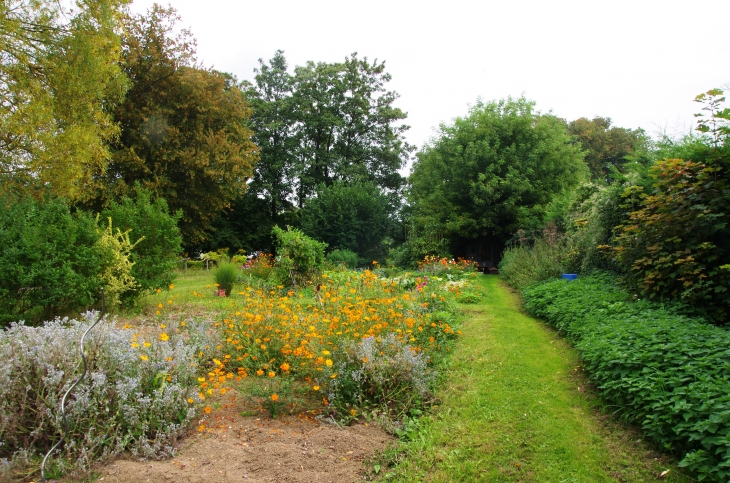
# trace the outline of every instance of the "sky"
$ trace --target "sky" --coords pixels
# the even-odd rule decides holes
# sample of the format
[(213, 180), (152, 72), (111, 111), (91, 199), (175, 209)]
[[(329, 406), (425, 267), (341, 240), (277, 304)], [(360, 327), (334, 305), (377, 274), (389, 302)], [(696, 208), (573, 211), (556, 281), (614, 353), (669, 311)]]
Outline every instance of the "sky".
[[(693, 114), (701, 110), (694, 96), (716, 87), (730, 86), (730, 36), (727, 32), (727, 21), (730, 17), (730, 0), (500, 0), (467, 1), (399, 0), (174, 0), (168, 3), (180, 13), (183, 27), (190, 29), (197, 40), (198, 59), (207, 67), (235, 74), (239, 80), (252, 80), (259, 59), (269, 60), (278, 48), (284, 51), (290, 68), (308, 62), (337, 62), (354, 52), (371, 60), (384, 61), (392, 79), (386, 87), (401, 95), (394, 105), (408, 113), (406, 140), (419, 148), (437, 134), (438, 125), (464, 115), (478, 99), (488, 101), (524, 95), (542, 112), (550, 112), (569, 121), (582, 117), (611, 117), (614, 126), (643, 129), (655, 137), (664, 132), (674, 137), (689, 132), (695, 123)], [(130, 10), (143, 14), (154, 2), (150, 0), (135, 0)]]

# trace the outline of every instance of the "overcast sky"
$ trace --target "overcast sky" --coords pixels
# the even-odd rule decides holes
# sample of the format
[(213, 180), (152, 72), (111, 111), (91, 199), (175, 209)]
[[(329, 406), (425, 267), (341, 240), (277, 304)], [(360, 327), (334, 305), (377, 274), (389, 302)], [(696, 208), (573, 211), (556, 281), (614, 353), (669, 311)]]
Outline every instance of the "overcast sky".
[[(603, 0), (484, 0), (480, 1), (386, 0), (175, 0), (170, 3), (181, 14), (183, 26), (190, 29), (198, 42), (198, 58), (204, 65), (235, 74), (241, 80), (251, 80), (259, 58), (269, 60), (277, 49), (283, 50), (291, 68), (309, 61), (341, 62), (350, 53), (386, 61), (386, 70), (393, 76), (388, 88), (401, 94), (395, 105), (408, 113), (408, 142), (420, 148), (434, 133), (439, 124), (465, 114), (478, 97), (486, 101), (525, 94), (543, 112), (549, 111), (568, 120), (595, 116), (610, 117), (617, 127), (643, 128), (652, 135), (666, 129), (671, 135), (688, 131), (694, 124), (693, 114), (700, 109), (693, 97), (714, 87), (730, 85), (730, 0)], [(142, 14), (155, 2), (148, 0), (134, 0), (131, 11)]]

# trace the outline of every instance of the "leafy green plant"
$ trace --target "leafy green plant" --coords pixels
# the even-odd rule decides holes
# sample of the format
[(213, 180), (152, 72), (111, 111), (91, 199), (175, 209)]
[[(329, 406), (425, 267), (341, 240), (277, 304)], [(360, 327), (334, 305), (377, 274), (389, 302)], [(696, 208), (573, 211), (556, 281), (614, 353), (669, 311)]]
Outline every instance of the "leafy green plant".
[(326, 255), (326, 260), (332, 263), (340, 265), (344, 265), (348, 268), (353, 269), (358, 266), (358, 254), (350, 250), (342, 249), (338, 249), (331, 252)]
[(629, 274), (634, 285), (651, 298), (662, 299), (678, 298), (704, 312), (720, 322), (730, 315), (730, 271), (721, 268), (730, 254), (730, 186), (727, 181), (727, 174), (720, 166), (677, 159), (668, 159), (656, 163), (652, 170), (654, 181), (654, 191), (646, 196), (640, 188), (625, 191), (625, 197), (633, 196), (638, 189), (642, 199), (639, 209), (633, 211), (615, 241), (615, 251), (618, 261)]
[(526, 309), (532, 314), (543, 318), (574, 342), (581, 355), (585, 369), (606, 401), (624, 418), (640, 425), (648, 436), (663, 447), (684, 456), (679, 466), (688, 467), (700, 480), (727, 481), (730, 477), (730, 383), (727, 378), (730, 368), (728, 353), (730, 333), (699, 318), (679, 315), (682, 306), (662, 305), (644, 300), (634, 302), (627, 291), (617, 288), (617, 278), (606, 273), (569, 282), (558, 280), (528, 288), (523, 293)]
[(225, 291), (226, 296), (230, 296), (233, 287), (238, 280), (239, 271), (237, 265), (230, 262), (220, 262), (214, 273), (215, 280), (219, 288)]
[(111, 252), (98, 243), (101, 235), (94, 218), (83, 212), (72, 213), (66, 201), (59, 198), (48, 197), (38, 200), (28, 197), (20, 198), (8, 195), (0, 199), (0, 282), (0, 326), (23, 319), (33, 323), (78, 309), (88, 308), (97, 301), (104, 281), (103, 269), (111, 262)]
[(528, 238), (528, 234), (522, 230), (518, 231), (518, 240), (506, 249), (499, 265), (500, 275), (509, 285), (520, 289), (551, 278), (556, 278), (570, 269), (575, 252), (571, 245), (571, 240), (567, 237), (558, 233), (556, 227), (549, 227), (541, 232), (533, 239)]
[(168, 287), (174, 281), (174, 268), (181, 252), (182, 240), (178, 224), (182, 216), (182, 212), (171, 213), (165, 200), (161, 198), (153, 199), (150, 191), (137, 186), (132, 197), (122, 197), (118, 200), (112, 200), (107, 208), (102, 211), (102, 219), (111, 218), (114, 226), (124, 232), (129, 231), (130, 240), (135, 243), (131, 253), (133, 263), (132, 274), (138, 285), (136, 290), (127, 294), (125, 301), (129, 302), (144, 293), (155, 289)]
[(278, 283), (288, 286), (300, 286), (309, 283), (321, 270), (324, 260), (324, 251), (327, 246), (326, 243), (319, 242), (307, 236), (299, 230), (288, 227), (286, 232), (277, 226), (273, 228), (272, 232), (277, 239), (277, 255), (273, 273)]

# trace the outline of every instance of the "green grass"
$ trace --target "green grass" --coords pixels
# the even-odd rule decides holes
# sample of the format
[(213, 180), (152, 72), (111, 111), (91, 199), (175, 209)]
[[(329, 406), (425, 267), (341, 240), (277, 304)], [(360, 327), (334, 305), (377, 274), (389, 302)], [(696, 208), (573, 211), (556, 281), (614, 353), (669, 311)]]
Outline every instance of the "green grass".
[(475, 482), (632, 482), (655, 481), (664, 470), (670, 471), (661, 481), (690, 482), (671, 459), (658, 453), (641, 441), (641, 434), (606, 415), (581, 370), (576, 352), (551, 329), (520, 312), (518, 297), (512, 293), (495, 277), (482, 277), (480, 281), (488, 295), (477, 305), (463, 305), (466, 315), (450, 366), (444, 370), (439, 396), (441, 403), (433, 412), (408, 428), (406, 441), (397, 447), (383, 453), (373, 467), (375, 477), (384, 481)]

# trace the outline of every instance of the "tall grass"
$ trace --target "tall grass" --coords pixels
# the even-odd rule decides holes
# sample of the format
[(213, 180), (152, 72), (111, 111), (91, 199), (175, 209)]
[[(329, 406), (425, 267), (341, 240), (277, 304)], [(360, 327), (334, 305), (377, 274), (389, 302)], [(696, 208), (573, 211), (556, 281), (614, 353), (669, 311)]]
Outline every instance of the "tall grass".
[(558, 277), (563, 273), (574, 270), (576, 250), (573, 248), (571, 239), (558, 233), (554, 227), (549, 227), (532, 239), (524, 232), (518, 232), (520, 238), (512, 245), (507, 248), (499, 265), (500, 274), (505, 281), (514, 288), (521, 289), (545, 280)]

